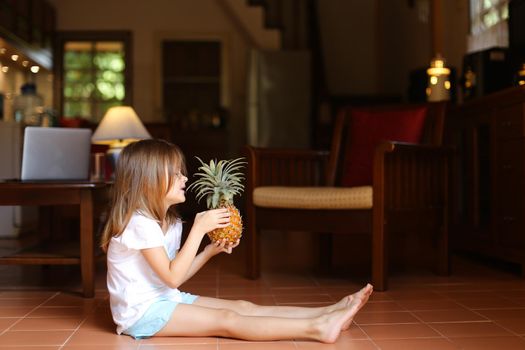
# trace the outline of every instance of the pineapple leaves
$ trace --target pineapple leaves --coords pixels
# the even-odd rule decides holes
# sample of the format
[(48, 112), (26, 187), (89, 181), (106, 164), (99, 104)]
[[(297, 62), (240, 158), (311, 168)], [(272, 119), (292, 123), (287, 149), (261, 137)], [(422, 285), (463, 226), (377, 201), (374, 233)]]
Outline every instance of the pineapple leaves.
[(246, 163), (243, 158), (239, 158), (230, 160), (210, 160), (209, 164), (205, 163), (201, 158), (196, 157), (200, 164), (198, 171), (194, 176), (200, 177), (194, 183), (188, 186), (188, 190), (194, 190), (196, 193), (197, 202), (206, 197), (207, 208), (216, 208), (223, 204), (233, 204), (233, 196), (241, 194), (244, 189), (242, 182), (245, 178), (241, 170)]

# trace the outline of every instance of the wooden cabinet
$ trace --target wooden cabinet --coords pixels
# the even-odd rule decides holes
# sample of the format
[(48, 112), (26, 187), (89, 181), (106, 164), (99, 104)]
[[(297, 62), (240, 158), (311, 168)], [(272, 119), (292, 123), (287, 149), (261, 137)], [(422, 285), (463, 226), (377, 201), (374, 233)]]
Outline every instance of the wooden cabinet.
[(33, 46), (46, 49), (51, 51), (52, 37), (55, 26), (55, 11), (52, 5), (46, 0), (0, 0), (0, 27), (4, 29), (10, 36), (14, 36)]
[(0, 41), (5, 40), (17, 48), (17, 54), (21, 53), (31, 60), (50, 71), (52, 67), (52, 47), (56, 24), (56, 13), (52, 4), (46, 0), (0, 0)]
[(494, 230), (497, 234), (497, 241), (511, 258), (525, 263), (525, 259), (520, 255), (525, 255), (525, 227), (524, 223), (525, 215), (525, 170), (525, 131), (524, 127), (525, 109), (525, 102), (521, 102), (509, 105), (497, 110), (497, 115), (494, 115), (495, 141), (495, 158), (497, 162), (495, 169), (495, 179), (496, 185), (495, 202), (497, 210), (495, 214), (496, 220)]
[(520, 264), (525, 276), (525, 86), (509, 89), (471, 101), (454, 109), (448, 117), (450, 142), (458, 149), (455, 165), (454, 196), (453, 231), (452, 240), (454, 247), (458, 249), (475, 252)]

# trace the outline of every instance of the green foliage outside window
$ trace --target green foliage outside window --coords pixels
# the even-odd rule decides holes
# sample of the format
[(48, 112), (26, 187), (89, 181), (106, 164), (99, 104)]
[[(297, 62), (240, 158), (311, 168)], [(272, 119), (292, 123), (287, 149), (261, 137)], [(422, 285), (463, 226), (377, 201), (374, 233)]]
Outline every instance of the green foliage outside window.
[(95, 42), (67, 46), (64, 53), (64, 83), (63, 94), (64, 98), (63, 113), (64, 117), (82, 117), (93, 122), (99, 122), (109, 107), (122, 105), (125, 98), (125, 59), (123, 50), (105, 50), (98, 48)]

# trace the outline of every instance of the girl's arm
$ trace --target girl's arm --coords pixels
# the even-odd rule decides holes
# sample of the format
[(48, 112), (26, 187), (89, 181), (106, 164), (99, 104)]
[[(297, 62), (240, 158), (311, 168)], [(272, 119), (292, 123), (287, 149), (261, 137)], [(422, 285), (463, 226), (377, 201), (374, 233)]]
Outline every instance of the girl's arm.
[(194, 223), (187, 238), (185, 243), (174, 259), (170, 261), (165, 251), (164, 247), (157, 247), (141, 250), (144, 257), (150, 266), (161, 279), (167, 285), (171, 288), (177, 288), (187, 279), (186, 277), (194, 261), (203, 236), (208, 232), (218, 228), (227, 227), (229, 224), (229, 214), (227, 209), (216, 209), (196, 214)]
[(195, 273), (201, 269), (210, 258), (222, 252), (229, 254), (231, 254), (234, 248), (238, 246), (241, 240), (238, 240), (234, 243), (226, 243), (226, 239), (221, 241), (218, 241), (208, 244), (202, 252), (196, 256), (189, 270), (181, 284), (185, 282), (191, 278)]

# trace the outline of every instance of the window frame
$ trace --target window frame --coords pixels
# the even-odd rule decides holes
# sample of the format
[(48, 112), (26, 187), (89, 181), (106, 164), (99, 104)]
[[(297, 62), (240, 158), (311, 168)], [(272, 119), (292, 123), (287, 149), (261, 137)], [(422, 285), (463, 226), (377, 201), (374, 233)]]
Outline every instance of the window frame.
[[(490, 8), (486, 9), (482, 9), (482, 5), (484, 0), (469, 0), (469, 31), (470, 35), (478, 35), (488, 30), (493, 26), (508, 19), (501, 18), (498, 22), (494, 24), (490, 27), (478, 28), (474, 28), (475, 23), (473, 23), (473, 17), (475, 17), (479, 24), (483, 24), (483, 17), (494, 9), (496, 9), (499, 11), (506, 5), (508, 9), (508, 5), (511, 0), (498, 0), (498, 4), (493, 4)], [(472, 6), (473, 2), (477, 2), (478, 6), (481, 10), (473, 16), (472, 11)]]
[[(54, 49), (55, 64), (53, 68), (54, 75), (53, 104), (60, 118), (63, 116), (64, 100), (64, 47), (67, 42), (76, 41), (88, 41), (92, 42), (115, 41), (123, 42), (125, 59), (124, 80), (125, 96), (123, 102), (124, 105), (132, 105), (133, 101), (133, 78), (132, 31), (57, 31)], [(90, 122), (96, 123), (92, 119)]]
[(485, 15), (494, 9), (501, 11), (502, 6), (507, 6), (507, 12), (510, 0), (498, 0), (498, 4), (493, 4), (490, 8), (478, 11), (476, 14), (472, 13), (474, 6), (481, 9), (484, 0), (469, 0), (468, 4), (469, 6), (468, 16), (469, 24), (469, 33), (467, 37), (467, 52), (469, 53), (481, 51), (491, 47), (508, 47), (509, 43), (508, 22), (508, 18), (500, 18), (500, 20), (489, 27), (480, 28), (474, 28), (475, 22), (479, 23), (483, 23), (483, 16)]

